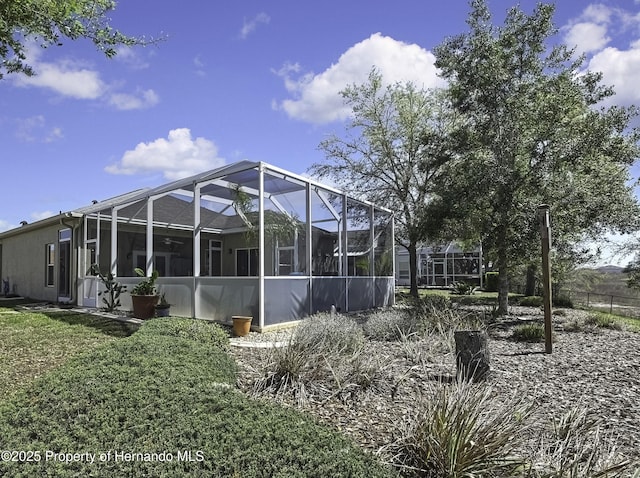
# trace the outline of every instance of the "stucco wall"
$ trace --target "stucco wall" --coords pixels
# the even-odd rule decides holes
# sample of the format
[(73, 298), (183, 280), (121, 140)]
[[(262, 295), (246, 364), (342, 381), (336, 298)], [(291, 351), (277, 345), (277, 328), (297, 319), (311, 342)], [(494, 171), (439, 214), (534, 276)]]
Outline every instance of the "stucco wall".
[[(58, 231), (67, 227), (56, 224), (44, 228), (28, 230), (21, 234), (15, 235), (2, 239), (2, 272), (4, 281), (9, 277), (11, 292), (15, 292), (22, 296), (40, 300), (57, 301), (58, 295), (57, 285), (58, 280)], [(55, 272), (54, 270), (55, 284), (52, 288), (45, 285), (46, 279), (46, 246), (49, 242), (55, 244), (56, 250)], [(72, 282), (72, 291), (75, 291), (74, 284)]]

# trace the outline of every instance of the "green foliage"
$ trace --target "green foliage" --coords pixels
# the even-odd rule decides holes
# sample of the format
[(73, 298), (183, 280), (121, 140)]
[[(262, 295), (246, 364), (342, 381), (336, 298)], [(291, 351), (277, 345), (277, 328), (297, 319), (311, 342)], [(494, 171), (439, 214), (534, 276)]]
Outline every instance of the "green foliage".
[(0, 362), (0, 397), (4, 397), (9, 393), (13, 393), (37, 377), (63, 364), (73, 356), (107, 342), (130, 335), (137, 327), (102, 317), (70, 312), (18, 312), (0, 308), (0, 354), (3, 358)]
[(429, 312), (435, 310), (445, 310), (451, 308), (451, 299), (448, 295), (442, 294), (430, 294), (426, 295), (417, 301), (417, 306), (419, 310)]
[(498, 292), (498, 287), (499, 273), (497, 272), (485, 272), (485, 277), (484, 290), (488, 292)]
[(225, 350), (229, 348), (229, 333), (219, 325), (204, 320), (187, 318), (157, 318), (153, 320), (145, 321), (137, 332), (137, 335), (155, 335), (185, 338)]
[[(450, 131), (455, 120), (448, 107), (446, 97), (438, 90), (422, 90), (413, 83), (385, 85), (379, 72), (373, 68), (365, 84), (349, 86), (341, 92), (345, 104), (353, 113), (344, 136), (333, 135), (320, 143), (319, 147), (327, 157), (323, 162), (312, 165), (309, 172), (316, 177), (329, 179), (347, 192), (353, 192), (356, 197), (363, 197), (376, 204), (382, 204), (395, 211), (396, 239), (408, 249), (411, 257), (415, 253), (417, 244), (423, 240), (434, 239), (441, 231), (437, 211), (431, 210), (434, 187), (448, 159), (446, 132)], [(417, 296), (416, 264), (410, 260), (411, 294)]]
[(522, 342), (533, 342), (531, 343), (544, 342), (545, 340), (545, 329), (543, 324), (532, 323), (530, 324), (523, 324), (515, 327), (512, 333), (512, 338), (517, 341)]
[(151, 275), (152, 276), (146, 277), (145, 271), (140, 268), (135, 268), (135, 272), (138, 277), (142, 277), (145, 279), (142, 280), (132, 288), (131, 293), (133, 295), (156, 295), (156, 290), (155, 283), (158, 277), (158, 271), (154, 270)]
[[(4, 449), (106, 452), (172, 453), (172, 461), (143, 461), (57, 464), (50, 462), (0, 463), (0, 474), (13, 477), (44, 476), (68, 477), (83, 476), (105, 477), (120, 476), (236, 476), (250, 477), (363, 476), (391, 476), (372, 456), (365, 454), (343, 436), (290, 409), (252, 400), (233, 388), (236, 378), (234, 361), (218, 347), (185, 338), (143, 333), (116, 342), (78, 358), (36, 382), (22, 394), (0, 404), (0, 433)], [(176, 454), (192, 450), (194, 461), (180, 461)]]
[(389, 447), (397, 465), (407, 477), (459, 478), (475, 476), (509, 476), (516, 468), (524, 463), (523, 459), (516, 458), (513, 454), (527, 429), (525, 422), (531, 411), (532, 407), (515, 398), (495, 401), (491, 388), (471, 385), (467, 382), (459, 382), (451, 385), (437, 384), (433, 386), (432, 396), (422, 402), (420, 408), (410, 422), (402, 438)]
[(468, 20), (469, 32), (448, 38), (434, 49), (437, 66), (448, 83), (452, 107), (461, 117), (463, 126), (453, 136), (457, 158), (447, 163), (447, 171), (437, 183), (442, 204), (451, 208), (452, 227), (458, 237), (480, 234), (483, 238), (483, 250), (500, 272), (499, 313), (507, 313), (508, 281), (516, 266), (532, 263), (539, 250), (539, 228), (535, 210), (540, 203), (551, 205), (554, 251), (559, 258), (584, 258), (579, 249), (581, 239), (598, 237), (608, 228), (624, 233), (636, 227), (640, 210), (628, 172), (638, 154), (638, 131), (629, 127), (638, 110), (633, 107), (595, 107), (613, 94), (613, 89), (601, 84), (602, 74), (583, 71), (583, 58), (577, 60), (565, 45), (547, 46), (557, 31), (553, 23), (554, 5), (539, 3), (529, 16), (518, 7), (510, 9), (502, 26), (496, 26), (485, 0), (473, 0)]
[(458, 281), (453, 283), (451, 287), (452, 287), (452, 293), (458, 295), (471, 295), (474, 293), (475, 287), (471, 284), (462, 281)]
[(574, 308), (574, 306), (573, 302), (569, 297), (565, 296), (553, 296), (552, 299), (553, 306), (557, 307), (568, 308)]
[(90, 273), (97, 276), (100, 280), (105, 290), (98, 293), (98, 295), (102, 297), (102, 301), (105, 306), (104, 309), (108, 312), (114, 312), (117, 308), (121, 306), (120, 297), (121, 293), (126, 292), (126, 286), (117, 281), (111, 271), (105, 275), (101, 273), (98, 264), (93, 264), (90, 269)]
[(28, 0), (13, 1), (9, 0), (1, 0), (0, 5), (0, 17), (2, 21), (0, 32), (0, 80), (4, 73), (22, 73), (30, 76), (36, 73), (25, 61), (26, 57), (25, 45), (27, 40), (34, 39), (43, 47), (62, 44), (62, 36), (72, 40), (83, 38), (91, 40), (99, 50), (109, 57), (116, 56), (116, 46), (146, 45), (153, 42), (144, 39), (127, 36), (113, 29), (109, 24), (109, 12), (114, 10), (116, 3), (112, 0), (80, 0), (60, 2), (56, 1)]
[(544, 301), (542, 296), (526, 296), (521, 298), (517, 301), (518, 305), (526, 307), (539, 307), (543, 306)]
[(631, 289), (640, 290), (640, 253), (634, 257), (634, 259), (625, 268), (623, 272), (627, 274), (627, 287)]
[(610, 329), (619, 330), (623, 328), (621, 323), (616, 317), (606, 313), (593, 311), (595, 312), (590, 312), (588, 316), (585, 320), (585, 325), (594, 327)]

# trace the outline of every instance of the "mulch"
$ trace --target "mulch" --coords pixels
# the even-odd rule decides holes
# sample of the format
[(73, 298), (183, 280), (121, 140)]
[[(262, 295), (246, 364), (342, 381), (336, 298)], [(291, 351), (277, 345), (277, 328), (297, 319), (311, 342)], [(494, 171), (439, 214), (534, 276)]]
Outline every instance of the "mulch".
[[(494, 324), (489, 330), (488, 345), (491, 371), (485, 383), (491, 387), (497, 400), (504, 400), (516, 394), (534, 403), (535, 413), (547, 422), (577, 407), (596, 419), (609, 442), (616, 445), (621, 457), (637, 459), (640, 451), (640, 334), (626, 331), (584, 327), (577, 331), (568, 331), (568, 324), (584, 318), (587, 312), (581, 310), (563, 309), (562, 315), (554, 316), (554, 335), (553, 352), (546, 355), (544, 343), (524, 343), (511, 340), (512, 328), (522, 323), (543, 321), (542, 311), (536, 308), (512, 307), (509, 316)], [(399, 438), (408, 420), (412, 417), (435, 383), (456, 380), (455, 355), (450, 348), (434, 347), (420, 341), (409, 345), (398, 342), (366, 342), (364, 353), (370, 360), (378, 363), (380, 371), (373, 386), (364, 393), (345, 394), (339, 393), (310, 398), (301, 405), (295, 397), (260, 394), (261, 399), (277, 401), (287, 406), (296, 407), (349, 436), (367, 450), (376, 453)], [(255, 384), (263, 374), (263, 366), (268, 357), (266, 349), (232, 348), (240, 369), (238, 386), (247, 393), (255, 396)]]

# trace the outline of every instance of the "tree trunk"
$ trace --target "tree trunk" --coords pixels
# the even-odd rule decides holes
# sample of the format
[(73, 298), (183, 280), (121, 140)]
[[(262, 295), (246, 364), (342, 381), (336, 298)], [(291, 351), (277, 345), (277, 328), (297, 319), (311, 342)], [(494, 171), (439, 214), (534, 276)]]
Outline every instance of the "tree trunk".
[(498, 268), (499, 272), (498, 299), (498, 306), (497, 313), (499, 316), (506, 315), (508, 311), (509, 275), (507, 249), (501, 245), (498, 251)]
[(414, 297), (418, 297), (418, 292), (417, 269), (417, 250), (416, 243), (411, 242), (407, 248), (409, 253), (409, 261), (410, 283), (410, 295)]
[(526, 282), (524, 294), (526, 296), (535, 296), (536, 276), (535, 278), (536, 269), (535, 265), (530, 265), (527, 267), (526, 278)]

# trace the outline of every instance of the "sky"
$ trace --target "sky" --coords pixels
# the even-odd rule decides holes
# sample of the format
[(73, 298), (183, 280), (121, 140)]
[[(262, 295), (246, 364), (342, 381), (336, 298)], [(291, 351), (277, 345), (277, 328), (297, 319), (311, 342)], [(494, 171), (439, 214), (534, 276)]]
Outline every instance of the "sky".
[[(338, 93), (348, 85), (363, 83), (374, 65), (388, 82), (411, 81), (425, 88), (445, 85), (435, 69), (433, 49), (447, 37), (469, 31), (466, 22), (470, 9), (467, 1), (432, 2), (421, 0), (328, 0), (316, 3), (293, 0), (214, 2), (207, 1), (132, 0), (119, 2), (110, 15), (112, 26), (127, 34), (162, 39), (151, 46), (119, 49), (117, 57), (108, 60), (88, 41), (63, 40), (62, 45), (43, 49), (34, 43), (29, 46), (29, 61), (38, 74), (33, 77), (6, 75), (0, 82), (0, 231), (68, 211), (142, 187), (150, 187), (242, 160), (263, 161), (299, 174), (324, 158), (317, 145), (329, 134), (343, 134), (349, 114)], [(585, 68), (604, 73), (604, 84), (615, 86), (614, 104), (640, 104), (640, 0), (604, 0), (600, 2), (558, 1), (554, 20), (559, 32), (553, 41), (566, 43), (586, 55)], [(516, 0), (487, 0), (497, 25)], [(519, 6), (530, 14), (537, 1), (521, 0)], [(640, 167), (631, 169), (636, 180)]]

